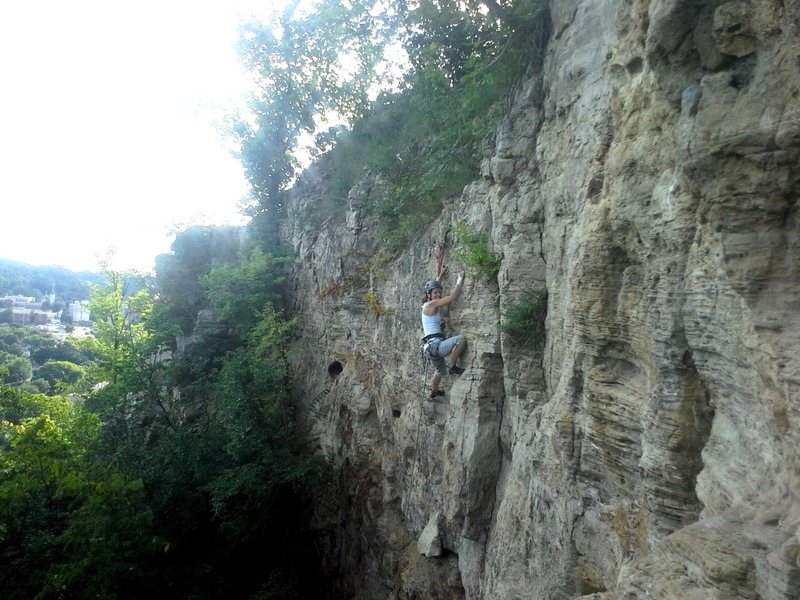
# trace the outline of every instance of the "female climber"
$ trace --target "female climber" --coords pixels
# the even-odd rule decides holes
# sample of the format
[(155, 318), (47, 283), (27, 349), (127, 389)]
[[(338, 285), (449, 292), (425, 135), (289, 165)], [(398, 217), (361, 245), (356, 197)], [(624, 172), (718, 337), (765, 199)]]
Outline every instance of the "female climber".
[[(455, 286), (449, 295), (443, 297), (443, 291), (441, 282), (448, 269), (440, 263), (437, 278), (424, 283), (425, 297), (422, 307), (421, 316), (423, 331), (423, 350), (434, 366), (435, 372), (430, 383), (430, 398), (444, 395), (444, 391), (439, 389), (440, 380), (445, 374), (456, 375), (463, 373), (464, 369), (458, 366), (457, 362), (465, 347), (466, 341), (462, 335), (445, 338), (442, 327), (441, 307), (448, 305), (458, 298), (463, 284), (465, 273), (460, 273)], [(445, 361), (449, 356), (449, 362)]]

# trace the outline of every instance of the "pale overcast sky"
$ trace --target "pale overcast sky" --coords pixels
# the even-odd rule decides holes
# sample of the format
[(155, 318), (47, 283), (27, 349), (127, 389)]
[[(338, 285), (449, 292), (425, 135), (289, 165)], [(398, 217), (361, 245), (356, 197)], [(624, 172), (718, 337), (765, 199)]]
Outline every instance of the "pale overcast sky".
[(244, 87), (233, 48), (240, 19), (270, 11), (276, 0), (70, 0), (41, 0), (33, 2), (2, 2), (0, 10), (0, 257), (36, 264), (57, 264), (72, 269), (97, 269), (97, 258), (113, 246), (117, 268), (151, 269), (156, 255), (168, 251), (173, 237), (168, 232), (177, 224), (223, 224), (244, 222), (237, 207), (248, 191), (239, 164), (224, 148), (213, 123), (241, 97)]

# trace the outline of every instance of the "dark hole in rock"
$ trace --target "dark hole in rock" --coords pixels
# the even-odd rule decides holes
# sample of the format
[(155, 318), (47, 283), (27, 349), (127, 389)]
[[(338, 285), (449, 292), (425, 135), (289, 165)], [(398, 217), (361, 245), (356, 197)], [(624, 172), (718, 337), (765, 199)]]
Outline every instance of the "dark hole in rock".
[(634, 75), (642, 72), (643, 68), (643, 59), (640, 57), (636, 57), (626, 65), (626, 69), (630, 75)]
[(401, 415), (401, 411), (398, 409), (393, 409), (392, 412), (393, 417), (395, 418), (399, 418)]
[(336, 377), (343, 372), (343, 368), (342, 364), (338, 361), (333, 361), (328, 368), (328, 373), (332, 378)]
[(747, 86), (750, 82), (750, 76), (748, 73), (738, 72), (734, 72), (731, 76), (730, 81), (730, 85), (737, 90), (741, 90)]

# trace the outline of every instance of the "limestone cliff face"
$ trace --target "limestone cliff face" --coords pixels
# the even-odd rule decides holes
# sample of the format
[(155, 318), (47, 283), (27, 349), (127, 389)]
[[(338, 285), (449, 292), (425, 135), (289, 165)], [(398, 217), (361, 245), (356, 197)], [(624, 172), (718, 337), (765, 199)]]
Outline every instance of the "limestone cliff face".
[[(795, 599), (800, 597), (800, 227), (798, 212), (800, 140), (800, 9), (799, 1), (561, 0), (550, 9), (551, 33), (543, 63), (518, 90), (514, 106), (487, 148), (481, 177), (445, 206), (442, 216), (400, 255), (384, 256), (374, 223), (360, 211), (360, 199), (381, 192), (377, 177), (352, 190), (347, 223), (311, 228), (292, 218), (285, 229), (299, 256), (292, 307), (302, 321), (295, 362), (301, 374), (297, 389), (336, 468), (335, 491), (319, 505), (337, 527), (328, 549), (346, 597), (365, 599), (403, 598), (536, 599), (572, 598)], [(449, 329), (467, 336), (466, 374), (445, 381), (446, 398), (431, 402), (425, 393), (426, 369), (419, 356), (421, 284), (435, 274), (436, 244), (444, 242), (451, 273), (460, 268), (451, 248), (456, 222), (487, 235), (503, 263), (494, 281), (468, 273), (464, 293), (447, 314)], [(545, 343), (521, 345), (500, 330), (505, 309), (546, 289), (548, 294)], [(312, 173), (297, 188), (289, 213), (302, 214), (318, 195)]]

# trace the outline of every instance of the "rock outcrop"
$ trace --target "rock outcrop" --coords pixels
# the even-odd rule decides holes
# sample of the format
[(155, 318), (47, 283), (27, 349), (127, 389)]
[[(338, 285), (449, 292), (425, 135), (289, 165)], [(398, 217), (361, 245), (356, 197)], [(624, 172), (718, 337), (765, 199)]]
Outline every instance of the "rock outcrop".
[[(335, 469), (334, 489), (319, 504), (336, 533), (328, 542), (327, 557), (338, 568), (342, 596), (360, 599), (418, 598), (519, 599), (800, 599), (800, 186), (800, 4), (796, 0), (722, 1), (664, 0), (562, 0), (550, 8), (551, 33), (541, 65), (531, 69), (481, 166), (482, 177), (445, 205), (443, 213), (416, 241), (398, 255), (383, 255), (375, 222), (360, 209), (364, 197), (380, 193), (380, 178), (371, 177), (353, 191), (346, 222), (311, 228), (307, 219), (289, 219), (285, 232), (298, 252), (293, 308), (301, 323), (294, 361), (299, 373), (297, 392)], [(432, 402), (424, 391), (431, 372), (419, 357), (421, 284), (435, 274), (437, 244), (444, 242), (451, 271), (459, 269), (450, 233), (457, 222), (485, 235), (501, 262), (496, 279), (468, 274), (464, 293), (447, 314), (449, 329), (467, 336), (466, 373), (445, 381), (446, 397)], [(547, 290), (545, 338), (519, 342), (500, 327), (510, 308)], [(296, 187), (289, 214), (303, 214), (320, 194), (312, 172)]]

